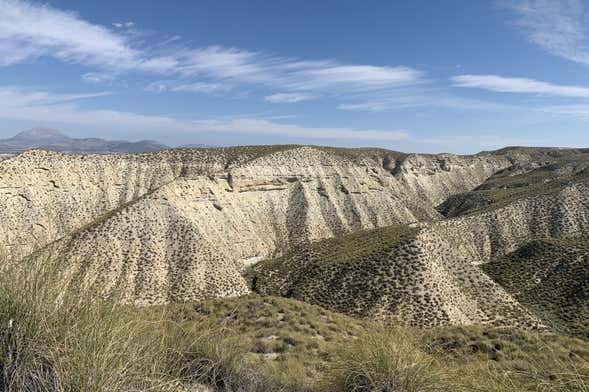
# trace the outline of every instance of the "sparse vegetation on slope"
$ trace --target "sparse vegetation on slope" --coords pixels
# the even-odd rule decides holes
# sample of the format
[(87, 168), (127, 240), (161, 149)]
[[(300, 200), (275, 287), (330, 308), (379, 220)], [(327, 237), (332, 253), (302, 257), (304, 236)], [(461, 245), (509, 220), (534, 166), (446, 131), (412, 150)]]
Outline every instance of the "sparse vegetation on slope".
[(554, 330), (575, 335), (589, 339), (589, 238), (568, 238), (566, 239), (544, 239), (531, 241), (508, 255), (495, 259), (482, 266), (485, 272), (515, 296), (518, 301), (530, 309)]
[(480, 326), (436, 328), (422, 331), (421, 340), (426, 352), (434, 356), (438, 361), (442, 361), (446, 376), (456, 388), (449, 390), (494, 392), (521, 391), (567, 391), (584, 392), (589, 390), (589, 342), (556, 334), (536, 333), (510, 328), (489, 328)]
[(200, 327), (204, 324), (223, 332), (220, 336), (224, 341), (238, 343), (241, 354), (239, 361), (260, 369), (263, 377), (271, 379), (273, 383), (282, 385), (286, 391), (302, 391), (312, 389), (322, 377), (332, 359), (337, 347), (350, 344), (369, 329), (371, 324), (332, 312), (317, 306), (290, 299), (250, 295), (245, 297), (209, 300), (201, 302), (166, 306), (175, 315), (171, 318), (185, 329), (198, 336)]
[(543, 162), (531, 162), (514, 165), (499, 171), (482, 184), (472, 191), (452, 196), (439, 206), (438, 210), (447, 217), (453, 217), (502, 207), (518, 199), (540, 195), (555, 193), (571, 183), (580, 182), (587, 183), (589, 179), (589, 156), (585, 154), (573, 157), (567, 156), (557, 159), (553, 158)]
[(447, 252), (448, 244), (443, 243), (445, 239), (426, 231), (407, 226), (392, 226), (374, 230), (359, 232), (303, 245), (278, 258), (263, 261), (254, 266), (252, 272), (252, 288), (258, 293), (291, 297), (328, 308), (348, 315), (403, 322), (413, 326), (428, 327), (440, 325), (481, 323), (539, 328), (538, 323), (477, 267), (456, 258)]
[[(249, 385), (252, 371), (269, 391), (337, 392), (346, 391), (474, 391), (497, 392), (540, 391), (586, 391), (589, 380), (589, 342), (553, 334), (541, 334), (510, 328), (472, 327), (443, 327), (425, 330), (381, 324), (372, 320), (353, 318), (293, 299), (254, 295), (167, 306), (171, 319), (185, 331), (186, 343), (194, 342), (189, 363), (215, 363), (217, 369), (211, 374), (221, 374), (233, 383)], [(211, 373), (196, 365), (201, 373), (197, 380), (210, 384)], [(201, 330), (211, 331), (207, 340), (193, 337), (202, 335)], [(205, 341), (205, 347), (216, 347), (215, 350), (202, 350)], [(246, 377), (243, 369), (249, 369), (250, 376)], [(217, 381), (220, 386), (227, 384)]]
[(392, 390), (397, 391), (583, 391), (587, 390), (589, 343), (555, 335), (535, 335), (521, 331), (478, 328), (440, 329), (425, 331), (380, 325), (374, 321), (355, 319), (291, 299), (251, 295), (246, 297), (211, 300), (198, 303), (136, 308), (96, 299), (92, 294), (59, 285), (59, 268), (44, 261), (13, 268), (4, 263), (0, 283), (0, 390), (8, 392), (24, 390), (34, 392), (135, 391), (317, 392)]
[(304, 243), (278, 258), (265, 260), (255, 265), (252, 271), (252, 289), (260, 293), (292, 297), (312, 303), (318, 304), (336, 311), (357, 315), (366, 315), (377, 306), (382, 294), (383, 286), (373, 287), (369, 286), (375, 275), (388, 276), (386, 271), (391, 267), (385, 265), (394, 247), (406, 247), (408, 255), (417, 253), (410, 243), (419, 230), (408, 226), (391, 226), (384, 228), (359, 232), (311, 243)]

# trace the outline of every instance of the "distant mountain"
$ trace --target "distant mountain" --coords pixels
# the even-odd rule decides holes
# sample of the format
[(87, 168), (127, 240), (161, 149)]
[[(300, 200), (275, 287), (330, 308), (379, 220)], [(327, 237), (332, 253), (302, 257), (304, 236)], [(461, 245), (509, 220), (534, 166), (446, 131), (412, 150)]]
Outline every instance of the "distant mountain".
[(168, 148), (167, 146), (156, 141), (148, 140), (143, 140), (135, 142), (120, 140), (107, 140), (99, 138), (72, 138), (57, 130), (42, 128), (35, 128), (30, 130), (21, 132), (11, 138), (5, 139), (0, 139), (0, 153), (18, 153), (30, 149), (39, 148), (54, 151), (84, 153), (138, 153), (143, 152), (156, 151)]

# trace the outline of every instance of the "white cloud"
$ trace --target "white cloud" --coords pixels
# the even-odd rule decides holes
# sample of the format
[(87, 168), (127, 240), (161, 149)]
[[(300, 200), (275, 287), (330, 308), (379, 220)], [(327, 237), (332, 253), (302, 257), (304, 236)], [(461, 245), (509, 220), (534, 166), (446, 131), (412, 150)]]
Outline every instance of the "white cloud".
[(196, 121), (195, 124), (204, 129), (219, 132), (240, 133), (270, 135), (286, 137), (293, 137), (323, 139), (356, 139), (382, 141), (394, 141), (405, 140), (409, 138), (408, 132), (402, 130), (368, 130), (345, 128), (315, 127), (306, 127), (298, 125), (277, 123), (262, 119), (238, 118), (237, 119), (225, 120)]
[(170, 89), (171, 91), (180, 92), (185, 92), (208, 93), (212, 93), (226, 91), (230, 90), (231, 86), (226, 85), (218, 83), (213, 83), (197, 82), (195, 83), (178, 85)]
[(0, 104), (6, 108), (23, 107), (27, 106), (28, 107), (47, 106), (62, 103), (103, 96), (111, 94), (108, 92), (72, 94), (59, 94), (40, 91), (27, 91), (14, 87), (8, 86), (0, 87)]
[[(115, 22), (111, 28), (90, 23), (82, 19), (79, 15), (25, 0), (0, 0), (0, 65), (14, 64), (44, 56), (53, 57), (65, 62), (76, 63), (99, 68), (99, 72), (87, 73), (85, 80), (98, 81), (97, 75), (106, 72), (112, 73), (139, 72), (178, 77), (176, 85), (192, 86), (191, 90), (201, 92), (207, 89), (203, 86), (249, 84), (289, 93), (312, 92), (321, 95), (338, 95), (395, 88), (422, 83), (423, 75), (420, 71), (402, 66), (385, 66), (342, 64), (336, 61), (304, 61), (240, 49), (215, 46), (196, 48), (181, 47), (177, 37), (149, 45), (137, 41), (124, 29), (132, 26), (132, 22)], [(181, 91), (189, 91), (188, 87)]]
[(109, 131), (124, 129), (131, 134), (141, 134), (143, 138), (146, 133), (154, 133), (176, 135), (191, 135), (195, 133), (208, 133), (213, 132), (235, 134), (270, 135), (281, 137), (291, 137), (321, 139), (352, 139), (382, 141), (392, 141), (408, 139), (408, 135), (405, 131), (395, 130), (387, 130), (317, 127), (309, 127), (300, 125), (279, 123), (259, 118), (234, 118), (194, 121), (180, 120), (170, 116), (146, 115), (129, 112), (112, 110), (88, 109), (81, 108), (75, 101), (107, 94), (108, 93), (90, 94), (54, 94), (46, 92), (27, 92), (14, 88), (0, 86), (0, 120), (32, 121), (36, 123), (53, 125), (66, 124), (95, 129), (97, 128)]
[(310, 100), (316, 99), (317, 97), (313, 95), (300, 93), (277, 93), (265, 97), (264, 100), (268, 102), (275, 103), (295, 103)]
[(518, 15), (517, 25), (522, 31), (530, 42), (552, 54), (585, 65), (589, 65), (589, 51), (586, 37), (583, 4), (581, 0), (522, 0), (518, 1), (510, 1), (504, 4)]
[(302, 89), (311, 89), (328, 87), (342, 85), (350, 85), (366, 89), (391, 87), (419, 83), (423, 73), (407, 67), (380, 67), (365, 65), (331, 65), (321, 64), (321, 66), (304, 68), (296, 72), (295, 75), (298, 80), (294, 82), (296, 86)]
[(130, 21), (128, 22), (116, 22), (112, 23), (113, 26), (117, 28), (129, 28), (134, 27), (135, 23)]
[(367, 91), (375, 91), (390, 88), (423, 83), (423, 72), (402, 66), (391, 67), (387, 66), (349, 65), (340, 64), (334, 61), (299, 61), (241, 49), (213, 46), (211, 47), (181, 52), (178, 56), (178, 70), (185, 75), (198, 75), (218, 80), (229, 80), (242, 83), (258, 84), (274, 88), (294, 91), (319, 91), (339, 93), (345, 93)]
[(547, 113), (558, 115), (573, 117), (583, 120), (589, 120), (589, 104), (570, 104), (566, 105), (555, 105), (542, 107), (537, 110)]
[(82, 79), (87, 82), (92, 83), (98, 83), (111, 82), (115, 79), (115, 75), (106, 73), (93, 72), (89, 72), (82, 75), (81, 76)]
[(67, 62), (74, 62), (94, 65), (118, 67), (132, 67), (138, 56), (138, 52), (129, 47), (128, 43), (124, 37), (113, 33), (107, 29), (87, 22), (81, 19), (77, 15), (60, 11), (46, 5), (38, 5), (27, 1), (15, 0), (0, 0), (0, 57), (5, 65), (40, 56), (51, 56)]
[(165, 80), (163, 81), (158, 81), (148, 84), (145, 88), (146, 91), (161, 93), (170, 91), (175, 92), (189, 92), (210, 94), (220, 92), (225, 92), (231, 90), (232, 86), (226, 84), (218, 83), (199, 82), (182, 84), (178, 84), (178, 82), (169, 80)]
[(521, 110), (521, 107), (483, 100), (456, 97), (439, 90), (430, 88), (428, 89), (413, 89), (409, 91), (402, 90), (397, 93), (392, 93), (388, 92), (371, 96), (369, 95), (357, 100), (340, 104), (336, 108), (351, 111), (360, 111), (377, 112), (401, 110), (411, 108), (434, 108), (464, 110), (489, 111)]
[(499, 92), (516, 93), (524, 93), (553, 95), (557, 96), (585, 98), (589, 97), (589, 87), (578, 86), (560, 85), (536, 80), (532, 79), (503, 77), (495, 75), (462, 75), (451, 78), (455, 86), (469, 88), (475, 88)]

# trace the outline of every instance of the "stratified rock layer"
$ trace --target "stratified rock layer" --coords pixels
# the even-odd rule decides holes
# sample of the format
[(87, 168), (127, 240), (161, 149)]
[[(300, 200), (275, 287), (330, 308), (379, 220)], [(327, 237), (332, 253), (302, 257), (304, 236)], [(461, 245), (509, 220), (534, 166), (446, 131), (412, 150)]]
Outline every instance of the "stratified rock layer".
[[(503, 324), (502, 318), (511, 318), (515, 324), (531, 326), (540, 324), (475, 266), (513, 249), (534, 236), (565, 236), (585, 234), (587, 223), (587, 186), (582, 182), (571, 182), (549, 193), (515, 199), (480, 212), (445, 221), (436, 207), (454, 195), (472, 191), (496, 173), (507, 169), (517, 173), (540, 167), (566, 153), (581, 156), (586, 152), (518, 149), (470, 156), (405, 154), (379, 149), (346, 149), (300, 146), (256, 146), (231, 148), (171, 150), (139, 155), (71, 155), (41, 151), (31, 151), (0, 161), (0, 220), (0, 244), (13, 259), (39, 249), (61, 259), (72, 284), (97, 287), (106, 295), (119, 290), (126, 301), (144, 305), (240, 295), (250, 291), (244, 276), (249, 266), (329, 238), (407, 223), (420, 229), (412, 239), (390, 248), (390, 252), (369, 261), (375, 268), (342, 270), (309, 277), (305, 298), (312, 302), (331, 278), (330, 287), (346, 287), (326, 296), (326, 307), (353, 306), (351, 313), (391, 317), (425, 325), (476, 323)], [(352, 291), (351, 287), (366, 287), (365, 292)], [(479, 299), (481, 290), (488, 294)]]

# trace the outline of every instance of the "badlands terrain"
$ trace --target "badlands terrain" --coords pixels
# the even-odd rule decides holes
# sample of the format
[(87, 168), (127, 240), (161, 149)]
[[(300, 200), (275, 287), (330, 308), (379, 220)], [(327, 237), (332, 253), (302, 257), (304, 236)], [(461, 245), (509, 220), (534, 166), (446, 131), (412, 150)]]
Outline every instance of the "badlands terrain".
[[(68, 289), (89, 291), (106, 301), (113, 298), (134, 312), (155, 313), (164, 308), (179, 326), (222, 325), (250, 344), (244, 354), (262, 364), (280, 386), (258, 388), (241, 379), (233, 384), (192, 369), (191, 387), (227, 390), (320, 390), (337, 347), (350, 345), (366, 333), (382, 337), (404, 327), (421, 337), (424, 355), (460, 368), (470, 363), (502, 362), (497, 371), (524, 377), (505, 384), (496, 380), (487, 387), (476, 381), (478, 390), (565, 390), (586, 390), (589, 329), (589, 149), (526, 148), (516, 147), (466, 156), (411, 154), (371, 148), (355, 149), (288, 145), (164, 150), (150, 153), (86, 155), (36, 150), (0, 157), (0, 246), (7, 264), (24, 265), (35, 257), (57, 265), (59, 281)], [(352, 389), (340, 384), (330, 390), (374, 390), (374, 384)], [(567, 381), (563, 369), (574, 369), (578, 384)], [(442, 390), (459, 390), (457, 383), (451, 387), (438, 380), (435, 384)], [(563, 357), (564, 365), (548, 365), (545, 361)], [(551, 352), (531, 359), (539, 346)], [(435, 390), (401, 388), (377, 390)]]

